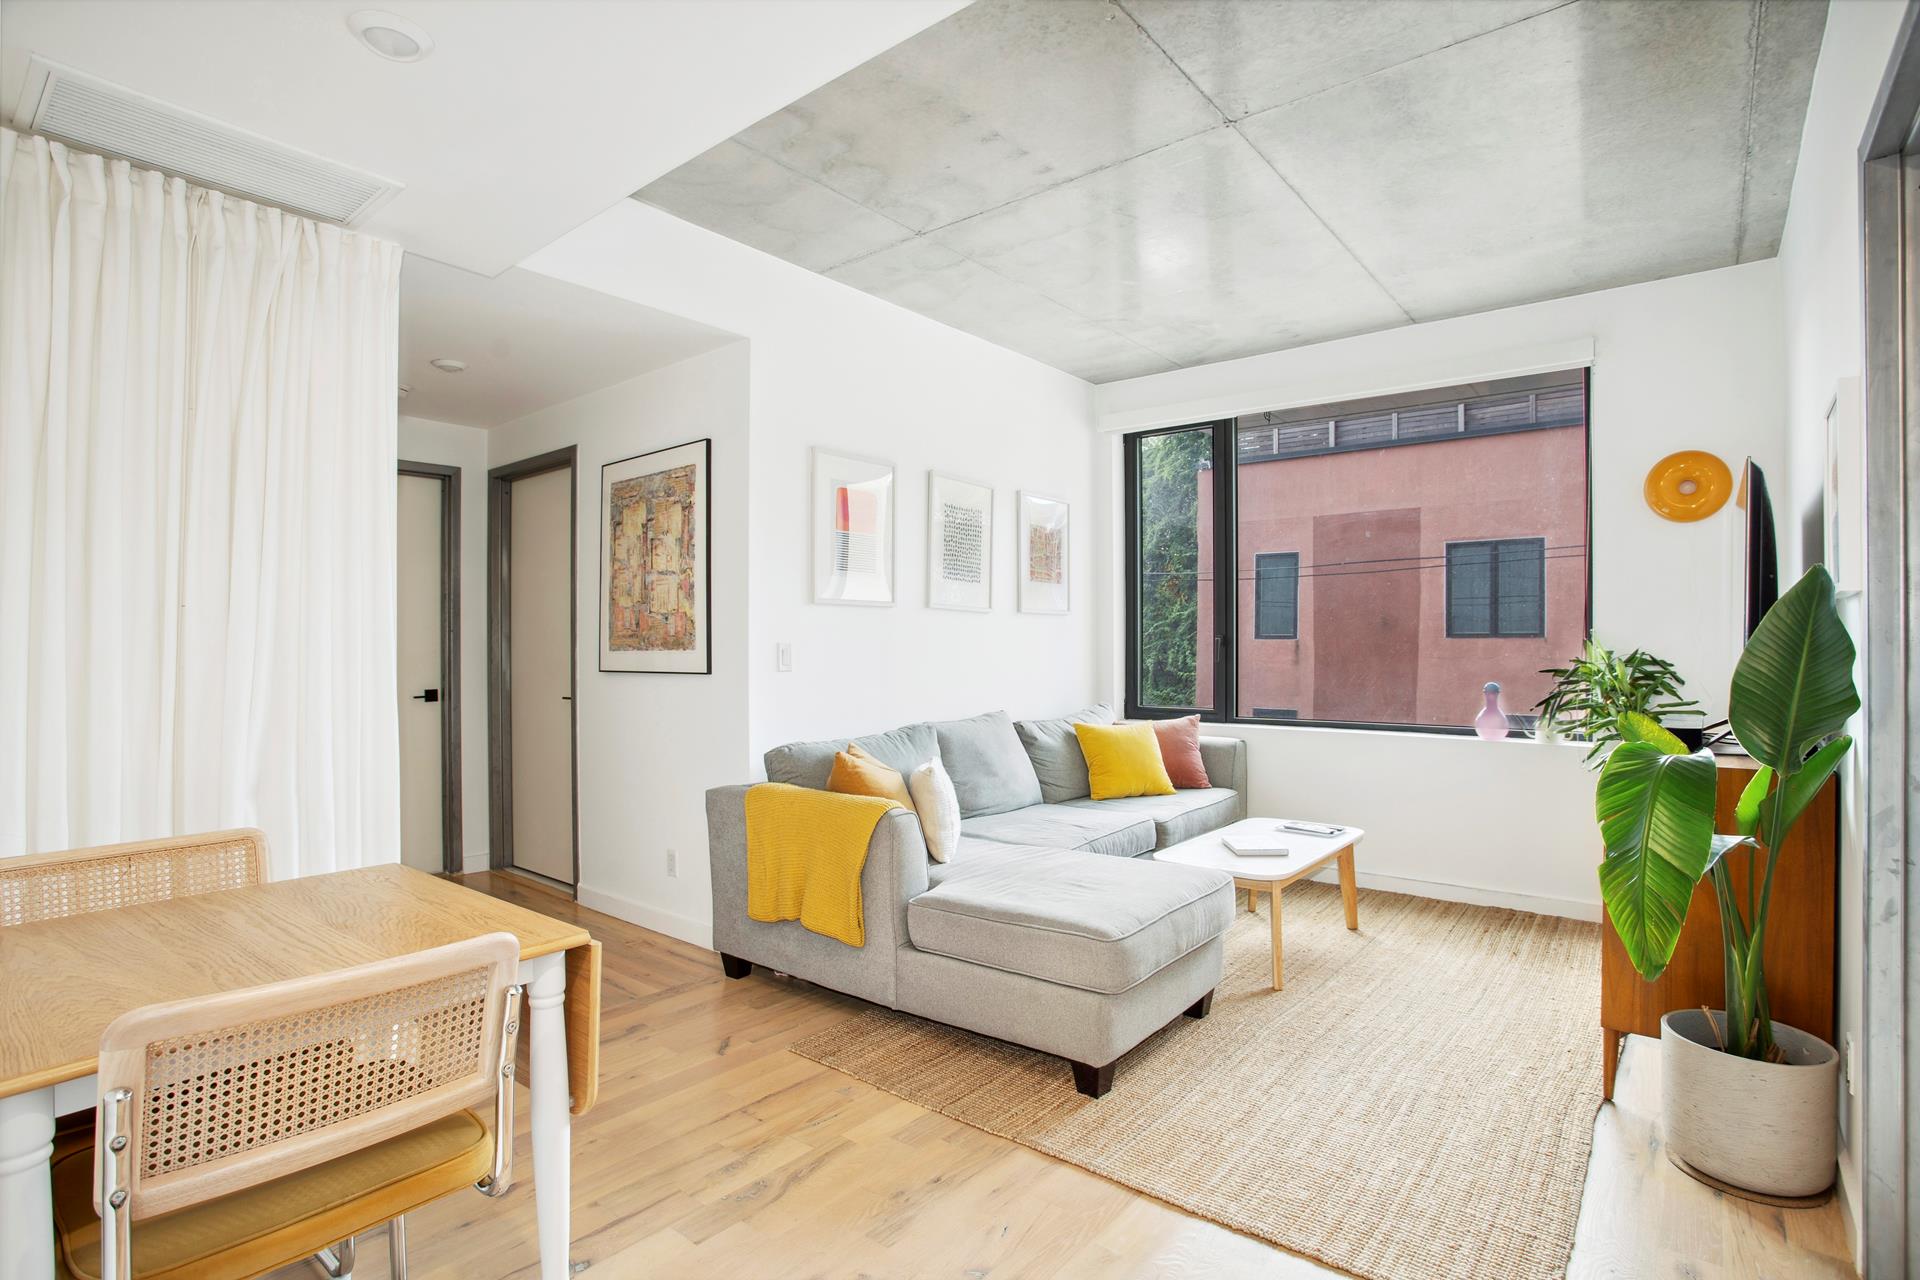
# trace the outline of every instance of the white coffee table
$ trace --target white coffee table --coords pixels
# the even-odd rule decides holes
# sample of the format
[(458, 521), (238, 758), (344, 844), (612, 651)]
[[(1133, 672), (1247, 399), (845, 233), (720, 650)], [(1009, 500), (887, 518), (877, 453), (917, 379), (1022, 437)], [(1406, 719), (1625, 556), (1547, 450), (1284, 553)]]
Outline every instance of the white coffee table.
[(1257, 894), (1265, 891), (1270, 897), (1273, 991), (1283, 987), (1282, 888), (1336, 861), (1348, 930), (1358, 930), (1355, 849), (1365, 831), (1349, 826), (1330, 838), (1282, 831), (1278, 834), (1290, 849), (1285, 856), (1240, 856), (1227, 849), (1221, 839), (1235, 834), (1273, 836), (1280, 819), (1252, 817), (1156, 852), (1154, 860), (1225, 870), (1233, 876), (1236, 888), (1247, 890), (1249, 911), (1257, 911)]

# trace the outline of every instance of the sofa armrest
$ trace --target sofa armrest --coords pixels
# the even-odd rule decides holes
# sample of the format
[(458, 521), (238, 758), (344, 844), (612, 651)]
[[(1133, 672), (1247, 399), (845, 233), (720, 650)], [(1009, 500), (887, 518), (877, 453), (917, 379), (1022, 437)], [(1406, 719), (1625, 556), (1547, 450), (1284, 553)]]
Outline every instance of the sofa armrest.
[[(879, 821), (870, 840), (861, 881), (867, 952), (884, 956), (890, 973), (894, 948), (906, 942), (906, 903), (928, 890), (928, 856), (919, 822), (910, 811), (895, 809)], [(750, 920), (747, 914), (747, 862), (745, 800), (749, 785), (715, 787), (706, 793), (709, 832), (714, 948), (726, 953), (769, 964), (778, 963), (778, 958), (762, 953), (752, 940), (755, 929), (800, 929), (797, 924), (770, 925)]]
[(1214, 736), (1200, 736), (1199, 745), (1203, 763), (1212, 786), (1233, 789), (1239, 796), (1238, 814), (1242, 817), (1246, 816), (1248, 778), (1247, 745), (1244, 739)]

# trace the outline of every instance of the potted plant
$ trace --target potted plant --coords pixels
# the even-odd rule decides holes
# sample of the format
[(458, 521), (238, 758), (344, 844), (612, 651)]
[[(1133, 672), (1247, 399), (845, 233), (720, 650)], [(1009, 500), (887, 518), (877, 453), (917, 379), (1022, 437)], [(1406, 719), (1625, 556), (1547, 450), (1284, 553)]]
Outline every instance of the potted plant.
[[(1681, 1167), (1766, 1196), (1803, 1197), (1826, 1191), (1836, 1171), (1838, 1056), (1830, 1045), (1803, 1031), (1771, 1021), (1763, 961), (1777, 862), (1788, 833), (1852, 746), (1841, 730), (1861, 704), (1852, 677), (1855, 648), (1835, 609), (1833, 584), (1825, 569), (1816, 565), (1768, 611), (1746, 646), (1732, 675), (1728, 721), (1741, 746), (1761, 766), (1738, 801), (1733, 832), (1715, 833), (1716, 766), (1711, 752), (1689, 750), (1649, 718), (1629, 714), (1620, 720), (1622, 741), (1605, 762), (1596, 787), (1596, 810), (1606, 850), (1598, 875), (1609, 917), (1634, 966), (1650, 981), (1661, 975), (1673, 954), (1697, 881), (1711, 877), (1723, 940), (1725, 1009), (1671, 1011), (1662, 1020), (1665, 1144)], [(1744, 891), (1735, 886), (1731, 858), (1747, 861)]]
[[(1544, 730), (1580, 736), (1592, 744), (1584, 760), (1590, 765), (1612, 745), (1622, 740), (1621, 721), (1629, 715), (1647, 716), (1657, 722), (1698, 712), (1698, 703), (1681, 698), (1682, 680), (1673, 664), (1639, 649), (1620, 656), (1590, 637), (1581, 656), (1563, 668), (1544, 669), (1541, 673), (1555, 677), (1555, 686), (1536, 706)], [(1694, 735), (1691, 747), (1701, 746), (1696, 729), (1668, 725), (1679, 736)]]

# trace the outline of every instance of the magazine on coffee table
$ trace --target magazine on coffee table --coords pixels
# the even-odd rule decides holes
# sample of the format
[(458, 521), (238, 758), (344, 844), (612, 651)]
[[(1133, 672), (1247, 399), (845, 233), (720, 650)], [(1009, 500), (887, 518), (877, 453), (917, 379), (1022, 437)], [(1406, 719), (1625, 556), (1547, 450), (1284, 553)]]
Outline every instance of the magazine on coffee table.
[(1293, 843), (1304, 837), (1312, 839), (1332, 839), (1348, 831), (1347, 827), (1298, 820), (1285, 819), (1275, 821), (1271, 828), (1246, 832), (1239, 832), (1221, 837), (1221, 844), (1234, 854), (1249, 857), (1259, 856), (1270, 857), (1291, 855)]

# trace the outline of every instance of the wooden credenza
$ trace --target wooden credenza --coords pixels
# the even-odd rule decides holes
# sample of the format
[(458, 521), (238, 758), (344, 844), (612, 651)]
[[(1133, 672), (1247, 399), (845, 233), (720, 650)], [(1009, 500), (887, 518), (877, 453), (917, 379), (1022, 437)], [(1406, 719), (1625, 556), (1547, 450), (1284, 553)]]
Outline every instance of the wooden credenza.
[[(1775, 878), (1764, 963), (1773, 1019), (1832, 1042), (1835, 1034), (1838, 855), (1838, 779), (1829, 781), (1805, 812), (1785, 844)], [(1671, 964), (1657, 981), (1649, 983), (1636, 972), (1610, 923), (1603, 926), (1602, 949), (1601, 1023), (1605, 1039), (1603, 1074), (1604, 1097), (1612, 1098), (1621, 1036), (1630, 1032), (1658, 1038), (1662, 1015), (1680, 1008), (1724, 1007), (1723, 955), (1715, 895), (1709, 880), (1697, 885)], [(1748, 756), (1719, 756), (1715, 830), (1732, 831), (1734, 804), (1758, 767)], [(1743, 850), (1729, 856), (1734, 885), (1744, 895), (1753, 853)]]

